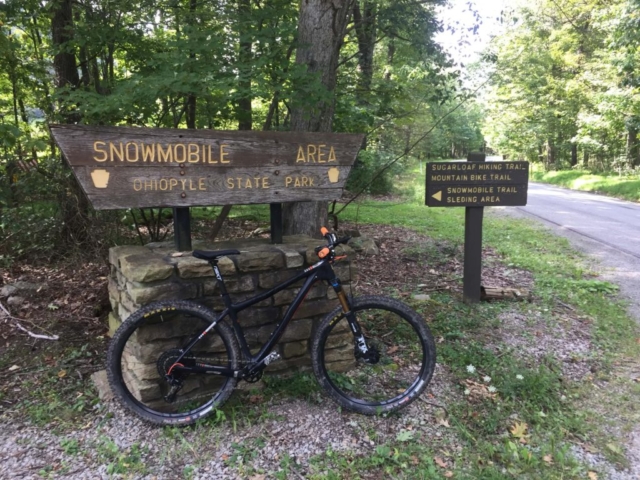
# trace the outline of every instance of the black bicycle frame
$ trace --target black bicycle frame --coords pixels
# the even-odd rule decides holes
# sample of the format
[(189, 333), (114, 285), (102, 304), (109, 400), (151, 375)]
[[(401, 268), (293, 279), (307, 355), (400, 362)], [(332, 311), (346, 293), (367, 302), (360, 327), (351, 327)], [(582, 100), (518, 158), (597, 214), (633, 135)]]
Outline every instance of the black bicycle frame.
[[(330, 262), (326, 260), (321, 260), (304, 270), (297, 275), (265, 292), (236, 304), (232, 303), (216, 262), (210, 262), (216, 276), (223, 300), (226, 307), (212, 323), (200, 334), (191, 340), (183, 350), (182, 355), (176, 360), (172, 371), (190, 373), (206, 373), (238, 378), (248, 374), (256, 373), (266, 367), (264, 361), (281, 337), (288, 324), (312, 287), (318, 280), (326, 280), (336, 293), (356, 339), (363, 338), (361, 330), (350, 310), (350, 306), (339, 280), (336, 276)], [(242, 328), (238, 321), (237, 314), (251, 306), (274, 295), (295, 283), (306, 278), (305, 282), (288, 308), (281, 322), (277, 324), (267, 341), (256, 355), (252, 355), (249, 348)], [(183, 357), (227, 315), (232, 319), (232, 325), (244, 356), (250, 360), (249, 365), (239, 370), (235, 370), (220, 366), (203, 364), (196, 361), (191, 365), (185, 365), (180, 363)]]

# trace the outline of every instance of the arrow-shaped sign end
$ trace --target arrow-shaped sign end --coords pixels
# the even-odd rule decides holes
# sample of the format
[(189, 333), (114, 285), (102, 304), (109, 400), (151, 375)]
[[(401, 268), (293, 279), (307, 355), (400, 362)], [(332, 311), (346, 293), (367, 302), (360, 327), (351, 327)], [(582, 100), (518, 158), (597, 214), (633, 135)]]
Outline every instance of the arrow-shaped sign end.
[(440, 191), (432, 195), (432, 198), (436, 199), (437, 201), (441, 201), (442, 199), (442, 191)]

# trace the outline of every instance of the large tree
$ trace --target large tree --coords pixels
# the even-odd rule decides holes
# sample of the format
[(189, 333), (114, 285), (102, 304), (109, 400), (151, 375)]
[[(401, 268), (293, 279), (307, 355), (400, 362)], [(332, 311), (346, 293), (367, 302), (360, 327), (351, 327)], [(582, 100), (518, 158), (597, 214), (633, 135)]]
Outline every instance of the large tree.
[[(319, 82), (320, 91), (309, 100), (301, 97), (295, 98), (291, 110), (291, 130), (310, 132), (331, 132), (335, 108), (334, 92), (336, 84), (339, 55), (344, 39), (347, 24), (353, 9), (353, 0), (302, 0), (300, 4), (296, 58), (296, 63), (305, 66), (308, 73), (316, 77)], [(319, 235), (320, 227), (327, 223), (327, 204), (323, 202), (295, 202), (284, 205), (284, 234), (300, 233), (315, 236)]]

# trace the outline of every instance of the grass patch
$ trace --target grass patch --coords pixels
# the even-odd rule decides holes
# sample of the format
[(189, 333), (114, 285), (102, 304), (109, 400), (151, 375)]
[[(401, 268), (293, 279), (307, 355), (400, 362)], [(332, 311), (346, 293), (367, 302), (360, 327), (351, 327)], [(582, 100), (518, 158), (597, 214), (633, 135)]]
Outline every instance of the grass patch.
[(551, 184), (572, 189), (599, 193), (627, 200), (636, 202), (640, 201), (640, 175), (620, 175), (615, 173), (601, 174), (595, 174), (585, 170), (571, 170), (546, 172), (540, 169), (532, 169), (530, 179), (533, 181)]
[[(553, 236), (545, 228), (534, 226), (529, 221), (486, 217), (483, 243), (498, 251), (507, 265), (531, 271), (535, 281), (533, 305), (497, 303), (466, 306), (458, 297), (447, 294), (434, 294), (431, 301), (418, 307), (430, 321), (434, 335), (444, 340), (439, 346), (439, 361), (448, 367), (459, 381), (470, 380), (482, 383), (486, 377), (498, 396), (478, 402), (461, 401), (449, 406), (450, 421), (464, 441), (463, 449), (447, 459), (449, 469), (459, 478), (587, 478), (588, 468), (577, 461), (570, 451), (570, 444), (585, 443), (598, 446), (601, 451), (613, 450), (610, 460), (623, 463), (602, 427), (605, 421), (584, 399), (598, 396), (589, 380), (573, 384), (562, 378), (560, 367), (552, 357), (534, 366), (511, 352), (498, 356), (483, 343), (484, 332), (499, 327), (499, 315), (508, 309), (521, 308), (524, 315), (551, 311), (560, 302), (576, 307), (576, 315), (592, 320), (594, 335), (594, 347), (604, 379), (623, 356), (638, 358), (637, 327), (625, 312), (625, 305), (615, 298), (617, 286), (596, 279), (585, 267), (582, 256), (573, 250), (566, 239)], [(424, 207), (421, 200), (420, 187), (416, 186), (417, 195), (412, 202), (401, 203), (365, 201), (346, 209), (341, 218), (353, 222), (396, 225), (410, 228), (454, 247), (463, 243), (464, 209)], [(393, 454), (378, 456), (377, 460), (354, 458), (329, 452), (318, 465), (330, 465), (345, 474), (337, 476), (318, 474), (314, 478), (367, 478), (364, 472), (382, 472), (395, 478), (431, 478), (445, 473), (444, 467), (433, 466), (434, 452), (429, 449), (428, 442), (411, 441), (386, 445)], [(608, 413), (629, 409), (633, 393), (628, 385), (607, 402), (612, 408)], [(411, 455), (430, 460), (410, 474)], [(426, 256), (432, 255), (431, 264), (438, 265), (438, 250), (432, 249)]]

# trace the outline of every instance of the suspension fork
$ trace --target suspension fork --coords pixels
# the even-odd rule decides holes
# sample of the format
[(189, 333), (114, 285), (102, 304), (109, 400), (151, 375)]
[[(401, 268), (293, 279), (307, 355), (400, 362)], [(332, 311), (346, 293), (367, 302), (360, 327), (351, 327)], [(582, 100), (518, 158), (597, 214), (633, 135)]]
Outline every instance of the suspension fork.
[(352, 310), (349, 300), (345, 293), (339, 278), (335, 278), (330, 281), (330, 283), (333, 288), (342, 307), (343, 312), (353, 333), (355, 346), (357, 356), (363, 356), (367, 354), (370, 349), (354, 313)]

